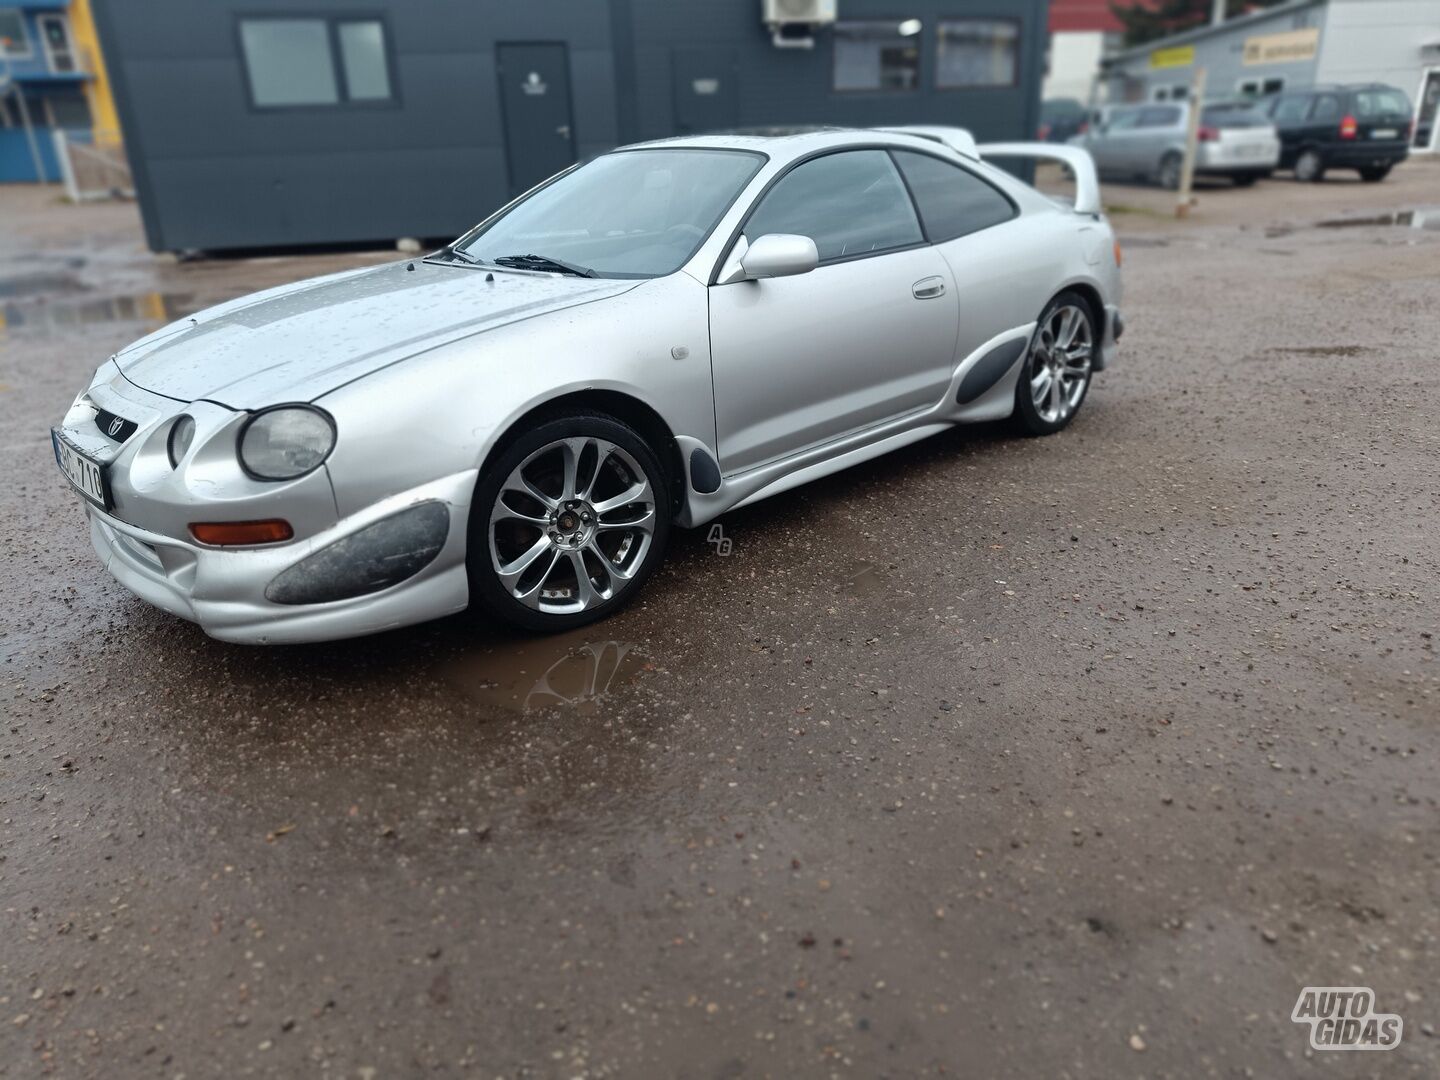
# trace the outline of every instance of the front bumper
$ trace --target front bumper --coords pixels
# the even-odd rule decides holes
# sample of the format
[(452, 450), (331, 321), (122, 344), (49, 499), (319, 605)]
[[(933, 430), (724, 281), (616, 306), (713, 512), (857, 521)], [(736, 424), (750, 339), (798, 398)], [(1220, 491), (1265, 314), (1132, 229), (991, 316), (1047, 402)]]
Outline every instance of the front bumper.
[[(467, 523), (477, 472), (471, 469), (382, 500), (301, 541), (256, 548), (213, 548), (135, 527), (86, 502), (92, 542), (106, 569), (127, 589), (156, 607), (199, 624), (212, 638), (243, 644), (303, 643), (361, 636), (446, 615), (466, 608), (469, 600), (465, 561)], [(266, 598), (266, 589), (279, 574), (313, 554), (415, 504), (430, 501), (442, 502), (449, 511), (449, 532), (438, 555), (412, 577), (380, 591), (331, 602), (299, 605), (276, 603)]]

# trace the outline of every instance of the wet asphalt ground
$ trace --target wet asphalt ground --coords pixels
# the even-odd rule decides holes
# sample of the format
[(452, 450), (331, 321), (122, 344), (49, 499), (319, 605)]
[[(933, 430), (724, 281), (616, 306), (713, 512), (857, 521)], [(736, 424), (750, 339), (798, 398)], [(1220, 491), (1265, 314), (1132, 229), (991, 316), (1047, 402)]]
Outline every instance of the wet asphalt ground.
[[(1409, 164), (1382, 185), (1264, 183), (1252, 191), (1205, 190), (1193, 218), (1177, 224), (1163, 192), (1110, 190), (1126, 251), (1128, 335), (1071, 429), (1048, 440), (1020, 440), (994, 429), (956, 431), (722, 519), (727, 556), (701, 532), (680, 534), (641, 603), (568, 639), (518, 640), (463, 617), (352, 643), (262, 650), (225, 645), (131, 597), (97, 568), (77, 504), (55, 469), (46, 432), (96, 365), (158, 315), (387, 254), (168, 264), (141, 252), (132, 207), (61, 208), (32, 192), (1, 190), (0, 287), (9, 327), (0, 341), (0, 1072), (4, 1077), (1187, 1077), (1434, 1076), (1440, 1072), (1440, 777), (1440, 356), (1440, 231), (1383, 225), (1317, 229), (1313, 223), (1440, 202), (1440, 166)], [(1403, 1043), (1387, 1053), (1315, 1053), (1289, 1012), (1305, 984), (1373, 986), (1377, 1009), (1403, 1016)]]

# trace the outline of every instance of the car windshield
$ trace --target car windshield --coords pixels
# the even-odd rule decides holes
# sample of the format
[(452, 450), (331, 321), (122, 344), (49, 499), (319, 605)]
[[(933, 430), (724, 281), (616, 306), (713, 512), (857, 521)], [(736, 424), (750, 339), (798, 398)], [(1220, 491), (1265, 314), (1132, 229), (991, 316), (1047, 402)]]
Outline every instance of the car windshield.
[(640, 278), (660, 276), (675, 272), (690, 258), (764, 162), (764, 156), (753, 152), (688, 148), (620, 151), (604, 155), (551, 182), (487, 225), (457, 242), (453, 248), (469, 261), (519, 268), (607, 277)]

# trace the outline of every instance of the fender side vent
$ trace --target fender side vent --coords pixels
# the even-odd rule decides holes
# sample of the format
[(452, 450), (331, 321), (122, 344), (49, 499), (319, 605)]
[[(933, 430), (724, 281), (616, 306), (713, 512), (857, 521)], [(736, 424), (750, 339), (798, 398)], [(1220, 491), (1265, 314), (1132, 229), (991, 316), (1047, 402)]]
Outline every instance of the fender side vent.
[(998, 345), (977, 361), (962, 379), (957, 395), (957, 404), (965, 405), (977, 399), (993, 387), (1024, 352), (1027, 342), (1026, 338), (1016, 338)]

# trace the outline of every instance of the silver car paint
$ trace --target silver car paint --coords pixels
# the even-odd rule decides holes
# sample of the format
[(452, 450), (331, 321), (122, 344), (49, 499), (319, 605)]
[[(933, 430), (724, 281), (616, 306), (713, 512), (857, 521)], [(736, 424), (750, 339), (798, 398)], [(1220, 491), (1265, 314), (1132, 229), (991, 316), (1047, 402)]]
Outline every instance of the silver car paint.
[[(761, 151), (770, 158), (680, 271), (652, 280), (595, 280), (412, 261), (304, 282), (210, 309), (140, 340), (103, 366), (62, 422), (68, 434), (109, 466), (116, 506), (109, 513), (87, 503), (95, 547), (115, 577), (137, 594), (227, 640), (258, 643), (338, 638), (432, 618), (467, 606), (465, 523), (476, 478), (497, 441), (530, 411), (566, 394), (602, 390), (623, 394), (655, 410), (672, 432), (687, 468), (691, 449), (703, 449), (721, 463), (720, 490), (702, 496), (688, 486), (675, 520), (687, 526), (960, 423), (1000, 418), (1012, 412), (1019, 361), (980, 399), (958, 406), (955, 389), (973, 364), (1004, 340), (1028, 339), (1047, 300), (1069, 285), (1098, 292), (1108, 313), (1097, 369), (1111, 357), (1120, 283), (1104, 219), (1070, 211), (989, 163), (967, 159), (917, 136), (860, 131), (772, 138), (691, 138), (664, 145), (730, 146)], [(861, 145), (909, 146), (962, 163), (1005, 191), (1021, 211), (1014, 221), (934, 247), (828, 265), (798, 277), (728, 283), (746, 243), (731, 240), (752, 203), (778, 173), (808, 154)], [(451, 510), (451, 537), (437, 561), (400, 586), (347, 601), (289, 609), (264, 599), (264, 586), (283, 568), (400, 506), (437, 497)], [(311, 401), (334, 416), (339, 439), (325, 466), (303, 478), (278, 484), (250, 479), (234, 462), (235, 435), (250, 409), (296, 400)], [(264, 548), (214, 549), (189, 539), (190, 521), (274, 518), (291, 520), (296, 539)], [(881, 335), (830, 330), (863, 308), (899, 335), (882, 357), (905, 365), (866, 385)], [(171, 471), (164, 453), (170, 425), (181, 412), (195, 417), (198, 435), (180, 467)], [(97, 405), (138, 421), (141, 429), (120, 447), (101, 436), (92, 421)], [(812, 311), (787, 313), (777, 301), (801, 282)], [(943, 294), (921, 299), (914, 286), (940, 277)], [(785, 388), (768, 403), (746, 374), (765, 388)]]
[[(1189, 104), (1183, 101), (1156, 104), (1111, 107), (1106, 114), (1104, 131), (1098, 126), (1070, 139), (1070, 145), (1089, 150), (1102, 174), (1151, 177), (1158, 174), (1163, 159), (1170, 155), (1183, 155), (1188, 134)], [(1201, 174), (1216, 175), (1272, 169), (1278, 165), (1281, 147), (1274, 125), (1265, 124), (1249, 128), (1220, 128), (1216, 141), (1198, 142), (1194, 171)], [(1175, 109), (1178, 119), (1166, 125), (1121, 129), (1110, 127), (1116, 119), (1149, 108)]]

